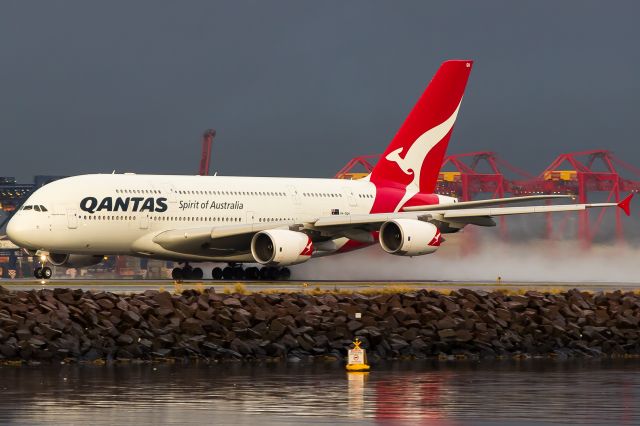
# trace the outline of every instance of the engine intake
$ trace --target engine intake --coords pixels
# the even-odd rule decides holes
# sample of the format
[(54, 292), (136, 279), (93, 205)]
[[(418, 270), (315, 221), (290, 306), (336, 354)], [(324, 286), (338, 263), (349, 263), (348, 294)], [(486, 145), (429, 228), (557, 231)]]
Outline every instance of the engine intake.
[(395, 219), (384, 223), (380, 229), (379, 239), (381, 247), (385, 252), (396, 255), (405, 256), (415, 256), (429, 254), (435, 252), (439, 247), (442, 241), (440, 232), (436, 226), (430, 223), (412, 219)]
[(88, 255), (72, 254), (50, 253), (48, 257), (49, 262), (55, 266), (61, 266), (69, 268), (76, 268), (89, 266), (94, 265), (100, 263), (103, 259), (103, 255)]
[(251, 244), (251, 251), (254, 258), (258, 263), (265, 265), (278, 265), (283, 266), (292, 265), (305, 262), (310, 259), (313, 252), (313, 245), (311, 239), (304, 233), (280, 229), (263, 231), (256, 233), (252, 239)]

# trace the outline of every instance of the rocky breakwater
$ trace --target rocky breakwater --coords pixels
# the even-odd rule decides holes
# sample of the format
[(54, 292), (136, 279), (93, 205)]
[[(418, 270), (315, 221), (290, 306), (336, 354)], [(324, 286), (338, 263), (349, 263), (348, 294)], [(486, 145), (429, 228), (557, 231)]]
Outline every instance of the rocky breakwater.
[(231, 295), (216, 293), (211, 289), (200, 292), (188, 290), (178, 295), (155, 291), (125, 296), (111, 293), (64, 289), (21, 291), (12, 292), (0, 287), (0, 360), (70, 360), (85, 361), (126, 359), (201, 358), (212, 360), (235, 359), (299, 359), (311, 356), (342, 358), (355, 337), (360, 337), (372, 359), (455, 356), (466, 357), (530, 356), (619, 356), (639, 354), (640, 297), (632, 293), (613, 292), (592, 294), (575, 290), (554, 294), (531, 292), (519, 296), (460, 289), (447, 294), (424, 290), (399, 293), (363, 294), (299, 293)]

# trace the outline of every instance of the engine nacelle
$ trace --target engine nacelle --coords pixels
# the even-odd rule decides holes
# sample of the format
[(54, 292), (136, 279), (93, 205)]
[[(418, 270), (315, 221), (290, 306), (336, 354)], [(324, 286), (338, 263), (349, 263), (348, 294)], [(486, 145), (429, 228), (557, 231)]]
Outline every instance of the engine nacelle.
[(304, 233), (287, 230), (282, 230), (277, 229), (261, 231), (255, 234), (251, 242), (251, 251), (254, 258), (258, 263), (265, 265), (276, 265), (283, 266), (292, 265), (305, 262), (310, 259), (313, 252), (313, 245), (311, 239)]
[(89, 255), (71, 254), (49, 253), (48, 258), (49, 262), (55, 266), (61, 266), (69, 268), (77, 268), (89, 266), (94, 265), (100, 263), (103, 259), (103, 255)]
[(442, 241), (441, 234), (437, 227), (430, 223), (412, 219), (396, 219), (385, 222), (380, 229), (379, 238), (380, 244), (384, 251), (391, 254), (405, 256), (415, 256), (429, 254), (435, 252), (439, 247)]

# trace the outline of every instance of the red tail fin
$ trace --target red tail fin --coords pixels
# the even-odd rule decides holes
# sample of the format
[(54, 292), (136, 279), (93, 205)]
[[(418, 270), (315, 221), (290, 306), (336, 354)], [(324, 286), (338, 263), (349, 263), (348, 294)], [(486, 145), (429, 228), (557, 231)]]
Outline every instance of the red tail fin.
[(399, 203), (398, 208), (418, 192), (433, 193), (437, 179), (472, 66), (472, 60), (451, 60), (443, 63), (386, 150), (371, 174), (370, 179), (378, 187), (387, 187), (406, 188), (406, 195)]

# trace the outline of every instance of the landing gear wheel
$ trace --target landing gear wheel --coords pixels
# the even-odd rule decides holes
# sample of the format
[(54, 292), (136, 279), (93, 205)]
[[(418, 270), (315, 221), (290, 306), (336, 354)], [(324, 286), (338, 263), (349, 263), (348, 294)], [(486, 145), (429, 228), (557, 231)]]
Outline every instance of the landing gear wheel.
[(256, 267), (250, 267), (245, 270), (245, 279), (250, 280), (258, 280), (260, 276), (260, 272), (258, 268)]
[(38, 279), (42, 279), (43, 278), (42, 273), (42, 267), (36, 267), (34, 271), (34, 277)]
[(274, 280), (276, 277), (276, 269), (272, 267), (262, 267), (260, 270), (260, 279), (263, 280)]
[(214, 267), (212, 271), (212, 279), (216, 280), (220, 280), (223, 279), (223, 272), (222, 268), (218, 267)]
[(174, 268), (173, 269), (171, 275), (174, 280), (179, 280), (183, 279), (183, 270), (180, 268), (176, 268), (178, 267)]
[(234, 277), (234, 268), (230, 267), (225, 267), (222, 271), (224, 281), (225, 280), (232, 280)]
[(52, 275), (52, 271), (51, 268), (47, 267), (43, 267), (40, 274), (41, 274), (41, 277), (45, 279), (50, 279)]
[(203, 277), (203, 272), (201, 268), (195, 268), (191, 271), (190, 278), (190, 279), (199, 280), (201, 280)]
[(186, 279), (190, 279), (190, 278), (192, 275), (193, 269), (190, 265), (186, 264), (185, 265), (182, 269), (183, 278)]
[(280, 269), (279, 274), (279, 278), (282, 280), (286, 280), (290, 279), (291, 275), (291, 272), (289, 268), (285, 267), (284, 267)]
[(245, 270), (241, 267), (235, 267), (234, 270), (234, 279), (239, 280), (244, 280), (245, 278)]

